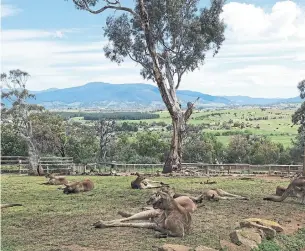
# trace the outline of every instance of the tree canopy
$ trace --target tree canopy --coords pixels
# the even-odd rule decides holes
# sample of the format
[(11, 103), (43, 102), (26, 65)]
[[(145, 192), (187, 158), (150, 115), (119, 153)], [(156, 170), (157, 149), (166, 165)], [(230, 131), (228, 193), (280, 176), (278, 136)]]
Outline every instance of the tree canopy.
[(96, 10), (92, 9), (101, 1), (95, 0), (72, 0), (77, 8), (95, 14), (101, 13), (108, 9), (120, 10), (124, 13), (118, 16), (113, 15), (108, 17), (104, 29), (104, 36), (110, 41), (104, 48), (105, 56), (111, 60), (120, 64), (127, 57), (143, 66), (140, 72), (144, 79), (151, 80), (157, 84), (162, 98), (172, 118), (173, 130), (170, 152), (163, 168), (164, 173), (172, 172), (172, 169), (181, 169), (182, 151), (182, 140), (186, 130), (185, 126), (193, 111), (194, 103), (188, 102), (186, 111), (182, 110), (181, 105), (177, 97), (176, 92), (180, 85), (184, 74), (193, 71), (203, 64), (208, 51), (212, 51), (213, 55), (217, 54), (225, 38), (224, 36), (225, 24), (220, 18), (225, 0), (212, 0), (209, 8), (198, 9), (199, 0), (137, 0), (132, 8), (122, 6), (120, 0), (111, 1), (107, 0), (102, 2), (106, 5)]
[[(304, 131), (305, 127), (305, 100), (301, 105), (301, 107), (297, 109), (295, 113), (293, 114), (292, 118), (292, 122), (295, 124), (299, 124), (300, 126), (298, 130), (300, 132)], [(301, 99), (305, 99), (305, 79), (301, 81), (300, 81), (297, 86), (300, 92), (300, 95)]]

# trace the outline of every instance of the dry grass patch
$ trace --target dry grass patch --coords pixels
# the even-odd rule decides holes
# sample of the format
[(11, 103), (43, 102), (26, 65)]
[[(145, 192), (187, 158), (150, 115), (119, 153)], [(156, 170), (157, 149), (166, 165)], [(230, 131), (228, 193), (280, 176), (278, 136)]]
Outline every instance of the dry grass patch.
[[(85, 193), (66, 195), (55, 186), (39, 185), (46, 180), (42, 177), (26, 177), (2, 175), (2, 203), (22, 203), (24, 207), (15, 207), (2, 210), (2, 251), (56, 251), (76, 250), (82, 251), (109, 250), (153, 250), (152, 246), (167, 242), (195, 246), (203, 245), (218, 248), (220, 239), (229, 239), (229, 234), (235, 227), (237, 222), (244, 218), (255, 217), (278, 221), (284, 226), (298, 228), (305, 227), (305, 207), (290, 198), (281, 203), (270, 202), (261, 200), (267, 194), (273, 194), (277, 185), (288, 185), (289, 180), (240, 180), (229, 178), (215, 178), (217, 185), (203, 185), (198, 183), (206, 179), (198, 178), (153, 178), (170, 184), (180, 192), (187, 192), (197, 195), (203, 188), (221, 188), (229, 192), (239, 194), (250, 198), (250, 201), (229, 201), (211, 202), (205, 201), (205, 206), (198, 209), (193, 215), (193, 225), (191, 234), (182, 239), (177, 238), (165, 239), (155, 239), (153, 230), (122, 228), (96, 229), (90, 225), (101, 219), (106, 220), (118, 218), (117, 211), (124, 209), (134, 212), (140, 211), (152, 191), (130, 189), (130, 183), (135, 177), (89, 177), (95, 184), (95, 190)], [(85, 177), (67, 176), (69, 181), (83, 180)]]

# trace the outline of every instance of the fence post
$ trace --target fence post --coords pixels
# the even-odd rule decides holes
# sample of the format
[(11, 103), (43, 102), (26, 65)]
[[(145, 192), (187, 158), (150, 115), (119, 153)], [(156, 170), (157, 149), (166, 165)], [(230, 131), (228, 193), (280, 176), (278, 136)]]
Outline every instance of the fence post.
[(288, 176), (290, 176), (290, 172), (291, 172), (290, 168), (291, 168), (289, 164), (288, 169)]
[(268, 174), (270, 177), (271, 173), (271, 166), (269, 164), (268, 169)]
[(48, 173), (49, 173), (49, 169), (48, 165), (46, 166), (47, 172)]
[(112, 161), (111, 166), (111, 171), (115, 170), (116, 166), (116, 162), (114, 161)]
[(21, 168), (22, 164), (21, 166), (22, 160), (17, 161), (19, 162), (19, 175), (21, 175)]

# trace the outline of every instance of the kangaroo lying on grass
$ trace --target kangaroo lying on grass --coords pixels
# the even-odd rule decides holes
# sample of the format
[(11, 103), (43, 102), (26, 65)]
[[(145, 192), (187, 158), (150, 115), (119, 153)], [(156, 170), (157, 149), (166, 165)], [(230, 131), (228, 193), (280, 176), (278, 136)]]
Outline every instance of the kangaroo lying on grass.
[(242, 200), (250, 200), (246, 197), (245, 197), (238, 195), (230, 193), (227, 192), (222, 189), (214, 188), (216, 189), (210, 189), (206, 190), (202, 193), (203, 197), (203, 199), (215, 201), (224, 200), (235, 200), (233, 199)]
[[(96, 228), (117, 227), (125, 227), (144, 228), (153, 229), (161, 233), (156, 235), (156, 237), (183, 237), (188, 234), (190, 229), (191, 223), (191, 216), (189, 212), (174, 199), (168, 194), (161, 191), (158, 192), (159, 199), (153, 203), (153, 209), (136, 214), (124, 219), (109, 221), (99, 221), (93, 224)], [(151, 221), (140, 223), (126, 223), (121, 221), (137, 220), (148, 220), (151, 219)]]
[(65, 186), (64, 190), (63, 188), (63, 193), (67, 194), (74, 193), (85, 192), (90, 191), (94, 188), (94, 184), (90, 179), (86, 179), (83, 181), (77, 182), (73, 182), (68, 184), (64, 184)]
[[(201, 203), (202, 201), (202, 196), (200, 196), (196, 198), (191, 196), (179, 194), (175, 193), (175, 192), (173, 188), (163, 187), (160, 190), (152, 194), (148, 200), (146, 202), (147, 205), (152, 205), (157, 202), (160, 198), (160, 196), (159, 192), (167, 193), (167, 194), (171, 197), (179, 204), (183, 207), (189, 212), (193, 212), (197, 209), (197, 205), (194, 203)], [(152, 208), (145, 207), (144, 209), (146, 210), (150, 210)]]
[[(140, 175), (137, 171), (136, 174), (137, 178), (133, 181), (131, 183), (131, 188), (134, 189), (145, 189), (156, 188), (160, 188), (164, 186), (168, 186), (168, 185), (158, 181), (154, 181), (147, 179), (144, 175)], [(158, 183), (158, 185), (152, 184), (153, 183)]]
[(167, 189), (170, 194), (171, 194), (173, 198), (178, 198), (181, 196), (187, 196), (195, 203), (200, 203), (204, 200), (209, 200), (214, 201), (235, 199), (244, 200), (248, 200), (248, 198), (238, 195), (230, 193), (227, 192), (221, 189), (216, 189), (218, 188), (212, 189), (208, 189), (202, 192), (198, 197), (194, 197), (189, 195), (178, 193), (177, 194), (173, 188), (170, 191), (169, 188), (161, 188), (164, 189), (162, 190)]
[(56, 176), (58, 175), (53, 173), (49, 173), (45, 175), (46, 178), (50, 178), (49, 179), (47, 182), (41, 184), (48, 185), (63, 185), (68, 184), (68, 180), (64, 177), (66, 176)]
[[(287, 188), (284, 191), (280, 196), (268, 196), (263, 198), (263, 200), (267, 200), (271, 201), (280, 202), (284, 201), (287, 197), (297, 197), (301, 199), (301, 203), (304, 204), (305, 204), (305, 176), (300, 176), (302, 177), (298, 177), (291, 181)], [(282, 187), (278, 188), (277, 186), (277, 190), (276, 192), (277, 194), (281, 193)]]

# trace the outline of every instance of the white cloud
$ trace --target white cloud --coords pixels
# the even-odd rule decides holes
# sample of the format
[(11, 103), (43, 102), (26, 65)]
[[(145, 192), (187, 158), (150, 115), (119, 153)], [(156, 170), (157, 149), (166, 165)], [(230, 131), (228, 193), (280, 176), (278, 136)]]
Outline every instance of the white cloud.
[[(205, 65), (201, 70), (187, 75), (182, 87), (186, 89), (190, 88), (217, 95), (242, 95), (272, 97), (289, 97), (298, 95), (297, 83), (305, 77), (305, 15), (304, 6), (298, 6), (294, 1), (279, 1), (272, 8), (269, 13), (262, 8), (252, 4), (248, 4), (233, 2), (226, 4), (222, 16), (227, 26), (226, 35), (226, 39), (218, 55), (214, 58), (208, 57)], [(198, 83), (198, 79), (203, 79), (199, 82)]]
[(264, 40), (272, 38), (275, 39), (301, 38), (305, 38), (305, 22), (304, 11), (294, 1), (278, 1), (272, 8), (270, 13), (265, 12), (263, 8), (250, 4), (245, 4), (236, 2), (232, 2), (225, 5), (222, 17), (225, 20), (230, 36), (234, 36), (235, 39), (244, 41), (245, 40)]
[(6, 4), (1, 4), (1, 18), (9, 17), (10, 16), (14, 16), (20, 13), (22, 10), (12, 5)]
[[(242, 95), (270, 97), (289, 97), (299, 95), (296, 86), (299, 81), (305, 78), (305, 15), (304, 6), (300, 6), (292, 1), (279, 1), (268, 11), (256, 5), (233, 2), (226, 4), (222, 16), (227, 24), (226, 39), (219, 53), (215, 58), (207, 57), (206, 64), (196, 71), (185, 76), (181, 88), (194, 90), (217, 95)], [(96, 37), (92, 42), (84, 41), (84, 37), (93, 37), (88, 31), (75, 29), (71, 30), (2, 30), (2, 71), (19, 68), (29, 72), (32, 76), (28, 86), (30, 89), (39, 90), (54, 87), (61, 88), (82, 85), (91, 81), (101, 81), (113, 83), (146, 83), (139, 74), (140, 67), (133, 62), (127, 61), (119, 66), (105, 58), (102, 48), (105, 42)]]
[[(2, 33), (2, 57), (3, 61), (2, 68), (3, 73), (18, 68), (29, 73), (32, 76), (27, 85), (30, 90), (40, 90), (53, 87), (62, 88), (82, 85), (88, 82), (95, 81), (101, 81), (113, 83), (127, 83), (142, 82), (139, 73), (139, 69), (135, 68), (135, 63), (131, 62), (127, 62), (119, 66), (105, 58), (102, 48), (105, 42), (101, 41), (88, 43), (89, 42), (76, 42), (66, 41), (61, 38), (66, 34), (73, 32), (69, 30), (52, 31), (36, 30), (4, 30)], [(82, 32), (77, 35), (77, 31), (73, 31), (74, 35), (83, 36)]]

